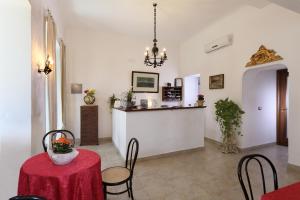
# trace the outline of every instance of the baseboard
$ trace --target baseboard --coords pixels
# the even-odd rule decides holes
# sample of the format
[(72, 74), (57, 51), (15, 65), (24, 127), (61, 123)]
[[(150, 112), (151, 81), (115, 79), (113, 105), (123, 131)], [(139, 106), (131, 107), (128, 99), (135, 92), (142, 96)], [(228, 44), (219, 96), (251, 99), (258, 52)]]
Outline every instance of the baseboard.
[(268, 143), (260, 145), (250, 147), (244, 148), (239, 148), (241, 152), (245, 152), (259, 149), (272, 146), (276, 145), (276, 142), (271, 142), (273, 143)]
[(222, 145), (222, 143), (218, 141), (205, 137), (204, 140), (207, 142), (213, 143), (217, 145)]
[[(268, 143), (260, 145), (250, 147), (244, 148), (238, 147), (240, 151), (241, 152), (245, 152), (259, 149), (271, 146), (276, 145), (276, 142), (271, 142), (273, 143)], [(221, 142), (205, 137), (205, 141), (208, 142), (218, 145), (220, 145), (221, 147), (222, 143)]]
[(287, 168), (288, 171), (291, 171), (300, 172), (300, 166), (295, 165), (288, 163)]
[[(112, 137), (107, 137), (103, 138), (98, 138), (99, 145), (100, 144), (104, 144), (113, 142), (112, 141)], [(80, 146), (80, 138), (76, 138), (75, 140), (75, 144), (76, 146)]]
[(163, 158), (167, 157), (172, 156), (183, 154), (199, 151), (203, 150), (206, 148), (204, 147), (197, 147), (199, 148), (187, 149), (188, 150), (183, 150), (167, 153), (151, 156), (146, 157), (142, 158), (138, 158), (138, 161), (144, 161), (156, 159)]

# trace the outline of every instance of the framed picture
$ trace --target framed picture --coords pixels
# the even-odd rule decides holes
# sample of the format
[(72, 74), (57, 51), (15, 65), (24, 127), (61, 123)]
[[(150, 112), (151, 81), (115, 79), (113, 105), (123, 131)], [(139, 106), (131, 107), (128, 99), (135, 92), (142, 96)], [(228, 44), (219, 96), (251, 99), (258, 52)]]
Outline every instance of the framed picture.
[(224, 87), (224, 74), (220, 74), (218, 75), (210, 76), (209, 79), (209, 89), (223, 89)]
[(159, 73), (144, 72), (136, 71), (132, 71), (132, 88), (133, 92), (138, 93), (158, 93), (159, 91)]

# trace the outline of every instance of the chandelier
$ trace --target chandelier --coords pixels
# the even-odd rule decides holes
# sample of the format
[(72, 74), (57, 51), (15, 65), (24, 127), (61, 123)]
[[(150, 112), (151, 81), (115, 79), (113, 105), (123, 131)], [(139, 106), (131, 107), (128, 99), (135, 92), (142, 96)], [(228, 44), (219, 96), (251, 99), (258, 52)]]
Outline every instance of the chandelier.
[(157, 42), (158, 42), (156, 38), (156, 11), (157, 3), (153, 3), (154, 11), (154, 33), (153, 46), (151, 50), (151, 57), (149, 54), (150, 49), (148, 47), (146, 48), (144, 64), (147, 66), (152, 66), (155, 68), (158, 66), (162, 66), (167, 59), (166, 51), (165, 47), (159, 56), (159, 49), (157, 46)]

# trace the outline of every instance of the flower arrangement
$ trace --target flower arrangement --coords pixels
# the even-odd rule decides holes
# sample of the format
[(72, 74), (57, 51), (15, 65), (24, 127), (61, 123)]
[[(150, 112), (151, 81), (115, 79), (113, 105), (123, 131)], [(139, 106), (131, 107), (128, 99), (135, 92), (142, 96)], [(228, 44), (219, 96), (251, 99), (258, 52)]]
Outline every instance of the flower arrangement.
[(63, 154), (72, 152), (72, 147), (71, 143), (68, 139), (64, 137), (60, 137), (60, 138), (54, 141), (52, 145), (53, 149), (53, 151), (54, 153)]
[(83, 92), (87, 95), (94, 96), (96, 91), (95, 89), (91, 88), (86, 90)]

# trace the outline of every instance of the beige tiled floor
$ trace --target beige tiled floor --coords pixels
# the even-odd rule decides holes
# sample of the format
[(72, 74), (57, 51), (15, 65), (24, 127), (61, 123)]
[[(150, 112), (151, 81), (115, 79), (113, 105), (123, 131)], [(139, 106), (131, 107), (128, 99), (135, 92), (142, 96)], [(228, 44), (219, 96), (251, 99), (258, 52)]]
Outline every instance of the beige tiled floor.
[[(141, 161), (137, 161), (134, 177), (134, 195), (136, 200), (240, 200), (244, 199), (237, 177), (237, 165), (240, 158), (246, 153), (242, 153), (234, 155), (227, 155), (222, 153), (217, 145), (210, 142), (206, 142), (205, 150), (201, 150), (192, 152), (187, 152), (156, 159)], [(248, 153), (258, 153), (263, 154), (270, 158), (276, 167), (279, 178), (279, 185), (283, 186), (300, 180), (300, 173), (296, 171), (287, 170), (287, 148), (275, 145), (247, 152)], [(83, 147), (97, 152), (101, 155), (102, 161), (102, 169), (110, 166), (119, 165), (123, 165), (124, 162), (119, 155), (113, 144), (109, 143), (98, 146)], [(257, 195), (262, 193), (258, 189), (261, 185), (258, 178), (259, 172), (252, 169), (253, 184), (256, 191)], [(111, 200), (124, 200), (129, 199), (126, 193), (119, 196), (107, 196)], [(271, 173), (267, 173), (267, 177), (271, 178)]]

